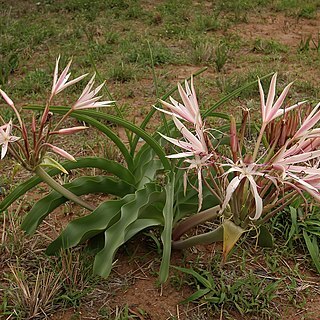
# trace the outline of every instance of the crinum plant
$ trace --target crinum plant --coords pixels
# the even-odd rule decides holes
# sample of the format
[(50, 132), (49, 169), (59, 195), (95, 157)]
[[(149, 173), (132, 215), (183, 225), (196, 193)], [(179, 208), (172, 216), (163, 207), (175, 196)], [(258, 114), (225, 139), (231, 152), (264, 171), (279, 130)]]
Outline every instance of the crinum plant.
[[(0, 128), (1, 159), (3, 159), (8, 150), (14, 160), (27, 170), (33, 172), (55, 190), (62, 194), (67, 198), (90, 210), (94, 210), (92, 206), (64, 188), (47, 174), (43, 167), (50, 167), (55, 168), (64, 173), (68, 174), (68, 171), (58, 162), (49, 155), (51, 151), (73, 162), (77, 160), (72, 155), (63, 149), (52, 144), (54, 139), (58, 136), (73, 134), (86, 129), (86, 126), (77, 126), (69, 128), (63, 128), (62, 125), (71, 113), (77, 110), (83, 109), (109, 106), (113, 101), (99, 101), (102, 96), (96, 96), (104, 85), (103, 83), (93, 90), (95, 74), (90, 80), (84, 89), (79, 98), (69, 109), (57, 123), (53, 124), (50, 115), (50, 110), (56, 96), (68, 87), (82, 80), (87, 74), (82, 75), (74, 79), (69, 81), (70, 76), (69, 69), (72, 61), (70, 61), (59, 76), (59, 63), (60, 57), (57, 57), (54, 73), (52, 89), (38, 124), (34, 112), (32, 115), (31, 125), (24, 122), (20, 113), (12, 100), (4, 91), (0, 89), (0, 93), (5, 101), (15, 114), (18, 124), (14, 126), (11, 119), (7, 124), (0, 115), (0, 120), (3, 124)], [(13, 130), (20, 133), (21, 137), (12, 135)]]
[[(36, 175), (19, 184), (0, 203), (0, 214), (20, 197), (44, 180), (54, 190), (40, 199), (24, 217), (21, 228), (29, 234), (33, 234), (44, 219), (56, 209), (70, 200), (84, 208), (79, 218), (72, 220), (46, 250), (47, 254), (59, 254), (62, 249), (71, 248), (80, 244), (87, 244), (89, 249), (95, 257), (93, 261), (93, 272), (106, 278), (110, 274), (117, 249), (138, 233), (152, 227), (160, 228), (163, 247), (163, 256), (160, 272), (160, 282), (166, 281), (168, 275), (171, 247), (171, 234), (175, 211), (174, 200), (176, 191), (175, 182), (175, 171), (166, 157), (159, 136), (147, 133), (145, 129), (156, 110), (153, 107), (139, 126), (125, 119), (117, 104), (113, 103), (116, 115), (95, 110), (99, 107), (109, 106), (111, 101), (99, 101), (101, 97), (96, 95), (102, 88), (103, 84), (92, 90), (94, 77), (90, 80), (77, 101), (70, 106), (54, 106), (52, 102), (56, 95), (66, 88), (81, 80), (85, 75), (70, 81), (69, 64), (58, 77), (58, 58), (54, 73), (52, 90), (46, 105), (25, 105), (23, 109), (42, 111), (38, 126), (36, 117), (32, 117), (31, 125), (25, 123), (22, 116), (6, 93), (0, 91), (4, 99), (14, 111), (18, 125), (13, 127), (11, 122), (2, 124), (0, 132), (3, 158), (7, 152), (25, 168)], [(61, 128), (65, 118), (74, 118), (98, 130), (104, 139), (118, 148), (121, 155), (121, 162), (98, 155), (81, 157), (76, 159), (64, 150), (54, 145), (53, 138), (86, 129), (86, 127)], [(185, 200), (177, 194), (177, 198), (183, 206), (188, 200), (188, 206), (179, 210), (180, 217), (193, 210), (196, 192), (192, 191)], [(76, 173), (69, 182), (62, 185), (56, 181), (55, 176), (72, 171)], [(67, 159), (60, 164), (48, 154), (52, 150)], [(97, 168), (91, 175), (76, 174), (78, 169)], [(118, 126), (124, 127), (128, 142), (123, 142), (118, 133)], [(82, 195), (93, 194), (90, 200), (83, 200)], [(164, 100), (177, 89), (173, 88), (163, 98)], [(94, 197), (96, 193), (108, 195), (104, 198)], [(164, 118), (164, 126), (169, 129), (168, 125)], [(49, 117), (50, 111), (54, 116)], [(108, 90), (104, 87), (110, 97)]]
[[(223, 259), (225, 260), (228, 254), (241, 235), (247, 231), (256, 230), (258, 235), (261, 229), (269, 219), (289, 205), (295, 198), (300, 197), (306, 202), (311, 201), (320, 201), (320, 142), (319, 129), (315, 127), (320, 118), (319, 103), (304, 117), (299, 117), (299, 113), (295, 113), (295, 120), (291, 119), (288, 126), (278, 120), (284, 119), (291, 110), (301, 109), (307, 101), (300, 102), (290, 106), (285, 106), (284, 102), (292, 82), (286, 87), (275, 101), (277, 74), (273, 74), (268, 95), (266, 99), (260, 80), (258, 82), (259, 86), (261, 110), (261, 125), (256, 140), (246, 143), (246, 132), (249, 126), (248, 117), (248, 109), (244, 110), (242, 121), (237, 125), (234, 117), (230, 115), (230, 130), (228, 134), (222, 133), (217, 135), (215, 130), (207, 126), (203, 119), (208, 113), (201, 115), (192, 79), (191, 86), (185, 82), (185, 91), (179, 84), (179, 92), (183, 103), (180, 103), (170, 97), (171, 103), (161, 101), (164, 107), (161, 111), (172, 116), (173, 122), (183, 138), (173, 138), (160, 133), (162, 137), (175, 146), (180, 147), (178, 152), (166, 156), (171, 159), (182, 159), (186, 166), (180, 168), (185, 170), (184, 177), (184, 184), (186, 189), (191, 172), (196, 171), (197, 182), (193, 187), (198, 191), (199, 199), (198, 213), (191, 216), (181, 221), (173, 230), (173, 248), (182, 249), (200, 243), (209, 243), (217, 241), (223, 241)], [(183, 239), (182, 235), (195, 226), (212, 219), (220, 219), (220, 223), (216, 229), (202, 234)], [(204, 188), (210, 191), (218, 201), (217, 205), (202, 211)], [(226, 136), (229, 143), (221, 143)], [(270, 126), (274, 129), (271, 133)]]
[[(93, 256), (93, 272), (106, 278), (110, 274), (117, 250), (138, 233), (154, 228), (160, 231), (163, 248), (159, 277), (161, 283), (167, 280), (172, 248), (182, 249), (195, 244), (224, 240), (224, 257), (244, 231), (254, 229), (258, 230), (270, 217), (278, 212), (295, 197), (302, 195), (302, 187), (315, 197), (318, 191), (317, 180), (313, 178), (318, 154), (313, 152), (317, 141), (313, 127), (318, 116), (316, 108), (303, 121), (301, 128), (293, 135), (286, 131), (289, 137), (285, 144), (280, 144), (280, 138), (268, 129), (275, 118), (287, 113), (288, 108), (280, 108), (289, 88), (287, 87), (273, 106), (276, 76), (274, 76), (266, 104), (260, 84), (263, 115), (263, 123), (253, 155), (246, 151), (246, 127), (248, 114), (245, 110), (242, 125), (237, 125), (233, 117), (214, 111), (220, 106), (257, 81), (243, 86), (218, 101), (201, 115), (191, 77), (191, 89), (186, 81), (186, 91), (179, 84), (167, 92), (139, 125), (125, 119), (121, 110), (114, 101), (115, 115), (99, 111), (97, 107), (109, 106), (113, 99), (103, 83), (93, 90), (94, 77), (90, 80), (77, 101), (70, 106), (52, 106), (53, 98), (63, 90), (81, 80), (85, 75), (68, 82), (70, 62), (58, 77), (58, 58), (51, 91), (46, 105), (26, 105), (24, 109), (43, 111), (38, 124), (33, 115), (30, 126), (26, 124), (10, 98), (1, 90), (1, 95), (17, 116), (15, 121), (3, 122), (0, 133), (3, 158), (7, 152), (25, 168), (36, 175), (19, 184), (0, 202), (0, 213), (43, 180), (54, 190), (35, 203), (22, 222), (22, 229), (32, 235), (46, 217), (69, 200), (84, 208), (80, 217), (69, 222), (58, 236), (47, 248), (47, 254), (58, 254), (63, 250), (85, 243)], [(64, 150), (54, 144), (55, 137), (85, 130), (84, 126), (63, 129), (64, 120), (70, 116), (96, 129), (120, 151), (121, 162), (101, 156), (88, 156), (76, 159)], [(181, 240), (182, 235), (192, 227), (212, 218), (220, 218), (221, 224), (215, 231)], [(167, 121), (164, 114), (158, 132), (151, 134), (145, 129), (162, 104), (170, 110), (160, 109), (174, 116), (173, 121)], [(213, 130), (207, 128), (204, 119), (208, 116), (231, 120), (230, 125)], [(71, 181), (62, 185), (56, 181), (55, 176), (72, 170), (76, 171)], [(178, 89), (184, 104), (171, 99), (171, 103), (163, 102)], [(178, 154), (171, 152), (167, 157), (168, 141), (184, 150)], [(84, 176), (77, 173), (77, 169), (98, 168), (99, 172)], [(105, 87), (111, 101), (99, 101), (101, 97), (97, 95)], [(60, 164), (50, 156), (50, 150), (67, 159)], [(123, 142), (118, 133), (118, 126), (124, 127), (128, 142)], [(89, 202), (81, 196), (96, 193), (109, 195), (105, 198), (91, 196)], [(174, 139), (175, 127), (182, 133), (183, 139)], [(307, 170), (297, 172), (301, 161)], [(187, 163), (186, 171), (181, 170), (181, 161)], [(304, 164), (308, 159), (314, 163), (309, 165)], [(170, 158), (176, 159), (179, 163), (170, 162)], [(195, 178), (191, 175), (193, 171), (197, 173)], [(291, 107), (298, 109), (299, 104)], [(54, 117), (49, 117), (51, 111)]]

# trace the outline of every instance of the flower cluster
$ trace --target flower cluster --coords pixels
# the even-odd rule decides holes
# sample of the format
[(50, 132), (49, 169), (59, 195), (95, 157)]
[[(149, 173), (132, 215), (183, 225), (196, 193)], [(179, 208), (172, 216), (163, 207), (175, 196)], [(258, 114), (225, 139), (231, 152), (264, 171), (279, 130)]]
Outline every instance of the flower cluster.
[[(53, 83), (51, 93), (45, 107), (39, 124), (33, 114), (30, 130), (28, 133), (27, 126), (22, 119), (19, 112), (14, 103), (5, 92), (0, 89), (0, 94), (14, 112), (19, 124), (14, 126), (11, 119), (7, 124), (0, 116), (0, 120), (3, 124), (0, 128), (1, 159), (3, 159), (8, 150), (17, 162), (18, 161), (24, 168), (33, 171), (38, 165), (49, 165), (54, 166), (65, 172), (64, 168), (51, 158), (47, 154), (48, 149), (71, 161), (75, 161), (74, 157), (66, 151), (52, 144), (53, 137), (59, 135), (72, 134), (87, 129), (86, 125), (67, 128), (60, 128), (64, 120), (75, 110), (109, 106), (114, 101), (99, 101), (102, 96), (97, 96), (104, 84), (104, 82), (93, 90), (95, 74), (90, 80), (84, 89), (79, 98), (57, 124), (53, 125), (49, 116), (51, 103), (56, 95), (68, 87), (82, 80), (87, 74), (82, 75), (74, 79), (69, 81), (71, 74), (69, 71), (71, 64), (71, 60), (59, 76), (59, 65), (60, 55), (56, 61), (53, 79)], [(20, 132), (21, 138), (12, 134), (13, 128)]]
[[(281, 129), (276, 133), (267, 147), (262, 141), (268, 130), (269, 126), (274, 125), (275, 119), (282, 116), (306, 103), (306, 101), (300, 102), (288, 107), (283, 106), (285, 99), (292, 84), (287, 85), (275, 102), (277, 74), (273, 74), (268, 94), (266, 101), (261, 81), (258, 80), (261, 106), (261, 127), (252, 154), (250, 148), (246, 148), (244, 138), (246, 127), (246, 115), (243, 120), (239, 133), (234, 118), (230, 116), (231, 122), (229, 140), (229, 151), (224, 148), (219, 148), (219, 141), (212, 141), (213, 137), (207, 133), (211, 130), (205, 128), (200, 112), (192, 79), (191, 77), (191, 89), (186, 81), (185, 90), (178, 84), (179, 91), (183, 105), (170, 97), (171, 103), (160, 101), (168, 110), (163, 109), (159, 110), (172, 116), (175, 125), (182, 135), (182, 139), (174, 139), (161, 134), (161, 136), (184, 151), (169, 155), (168, 158), (183, 158), (188, 165), (188, 170), (197, 169), (199, 200), (199, 211), (202, 205), (202, 190), (204, 183), (220, 202), (220, 213), (233, 219), (234, 223), (244, 228), (253, 223), (261, 223), (265, 221), (291, 202), (297, 196), (303, 196), (302, 191), (305, 191), (315, 199), (320, 202), (320, 150), (318, 150), (320, 143), (319, 129), (314, 127), (320, 119), (320, 103), (302, 120), (299, 128), (279, 146), (278, 141), (281, 137)], [(182, 122), (189, 124), (190, 130)], [(289, 128), (291, 132), (296, 128)]]

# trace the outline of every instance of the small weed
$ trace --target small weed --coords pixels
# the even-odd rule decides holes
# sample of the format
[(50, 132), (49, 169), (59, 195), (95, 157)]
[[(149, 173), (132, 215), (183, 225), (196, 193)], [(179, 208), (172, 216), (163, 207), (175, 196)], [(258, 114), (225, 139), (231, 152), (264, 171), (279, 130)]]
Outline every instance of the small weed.
[(145, 14), (144, 10), (143, 9), (139, 3), (133, 3), (128, 7), (126, 11), (123, 12), (123, 16), (126, 18), (131, 19), (136, 19), (140, 18), (141, 19)]
[(109, 78), (110, 79), (114, 81), (120, 82), (122, 83), (130, 81), (136, 78), (136, 72), (133, 66), (129, 64), (125, 64), (122, 62), (114, 65), (110, 70), (108, 74)]
[(268, 54), (284, 53), (288, 51), (288, 48), (284, 45), (283, 45), (278, 42), (274, 40), (270, 40), (262, 39), (259, 38), (255, 40), (252, 51), (254, 52)]
[(7, 84), (8, 80), (10, 75), (14, 73), (18, 67), (19, 63), (19, 57), (17, 53), (12, 53), (2, 61), (0, 63), (0, 85), (2, 86), (6, 84)]
[(249, 11), (260, 6), (260, 1), (258, 0), (247, 1), (239, 0), (228, 1), (218, 0), (215, 5), (217, 10), (224, 13), (229, 15), (229, 20), (230, 20), (235, 23), (239, 23), (241, 22), (246, 23), (248, 20), (248, 15)]
[(221, 22), (219, 19), (219, 18), (218, 14), (215, 14), (211, 15), (205, 15), (197, 16), (195, 20), (194, 25), (195, 30), (205, 32), (211, 31), (215, 31), (221, 28)]
[(153, 12), (149, 17), (149, 24), (154, 25), (156, 26), (161, 24), (163, 21), (163, 19), (160, 13), (158, 12)]
[(320, 52), (320, 31), (317, 36), (317, 39), (312, 39), (312, 44), (313, 42), (314, 47), (319, 54)]
[(84, 258), (85, 253), (78, 252), (72, 252), (68, 250), (61, 252), (60, 262), (56, 266), (64, 280), (62, 285), (63, 287), (63, 292), (57, 299), (64, 302), (64, 303), (73, 307), (79, 306), (81, 299), (93, 290), (91, 285), (94, 280), (92, 273), (91, 266), (89, 266), (87, 262), (88, 260)]
[(303, 1), (305, 0), (278, 0), (275, 4), (275, 9), (279, 11), (284, 11), (289, 15), (296, 16), (294, 17), (301, 18), (312, 19), (316, 17), (317, 10), (318, 4), (317, 0)]
[(102, 317), (102, 319), (119, 320), (126, 320), (143, 319), (147, 319), (149, 318), (147, 313), (143, 310), (138, 308), (131, 309), (128, 305), (123, 306), (125, 307), (117, 307), (113, 310), (107, 309), (108, 308), (100, 309), (99, 313)]
[[(151, 66), (151, 61), (150, 50), (147, 42), (143, 43), (139, 42), (135, 45), (126, 41), (123, 44), (123, 49), (125, 52), (125, 59), (130, 63), (136, 63), (142, 66)], [(173, 55), (169, 48), (167, 48), (164, 44), (154, 43), (150, 43), (150, 47), (152, 51), (153, 64), (156, 66), (174, 62), (173, 61)]]
[(318, 99), (318, 98), (320, 95), (320, 88), (319, 86), (315, 86), (311, 83), (308, 81), (298, 80), (295, 82), (296, 90), (296, 91), (303, 95), (308, 99), (312, 100), (313, 99)]
[(298, 15), (299, 18), (313, 19), (316, 18), (317, 14), (317, 9), (316, 5), (306, 3), (304, 7), (299, 10), (297, 15)]
[(229, 55), (229, 49), (227, 45), (225, 43), (221, 42), (215, 49), (214, 54), (214, 61), (216, 69), (219, 72), (221, 72), (228, 59)]
[(178, 270), (191, 276), (195, 284), (197, 291), (185, 300), (184, 303), (201, 300), (204, 304), (208, 304), (214, 308), (218, 314), (222, 309), (231, 311), (232, 309), (236, 310), (242, 315), (253, 313), (258, 314), (265, 318), (278, 316), (277, 312), (270, 308), (272, 302), (276, 297), (276, 292), (278, 288), (279, 281), (271, 281), (263, 279), (257, 276), (251, 271), (246, 274), (238, 275), (235, 271), (227, 272), (222, 271), (218, 278), (212, 276), (211, 272), (200, 270), (198, 272), (192, 269), (174, 267)]
[(310, 34), (308, 37), (304, 38), (301, 39), (299, 44), (298, 51), (298, 52), (303, 53), (309, 52), (310, 50), (310, 45), (312, 38), (312, 37)]
[(181, 24), (177, 24), (174, 22), (168, 22), (164, 24), (164, 26), (161, 32), (160, 31), (160, 36), (170, 39), (184, 39), (188, 34), (188, 30), (185, 25)]
[(202, 38), (195, 38), (191, 39), (191, 43), (192, 51), (190, 57), (192, 63), (197, 65), (202, 64), (214, 64), (216, 70), (219, 72), (222, 70), (227, 61), (229, 57), (229, 47), (224, 42), (220, 42), (218, 45), (214, 46), (211, 41), (207, 40), (203, 40)]
[(167, 0), (157, 8), (158, 10), (167, 21), (176, 22), (174, 23), (178, 24), (184, 23), (190, 21), (191, 11), (190, 12), (192, 2), (189, 0), (185, 1), (173, 0)]
[(106, 0), (105, 2), (106, 6), (112, 9), (125, 10), (130, 6), (129, 1), (121, 0)]
[[(6, 121), (8, 121), (14, 117), (14, 113), (13, 111), (8, 109), (9, 108), (1, 108), (1, 117)], [(5, 181), (11, 181), (11, 177), (9, 180), (9, 177), (6, 178), (1, 175), (1, 179), (0, 186), (4, 186), (2, 185), (6, 184)]]
[[(256, 70), (252, 70), (246, 73), (243, 73), (237, 74), (232, 77), (226, 77), (223, 75), (219, 76), (216, 80), (216, 85), (219, 89), (219, 90), (225, 94), (229, 93), (233, 91), (238, 87), (240, 83), (244, 85), (251, 82), (258, 77), (261, 77), (261, 75), (267, 74), (267, 71), (258, 69)], [(256, 88), (252, 87), (250, 87), (247, 89), (242, 91), (239, 97), (244, 98), (249, 98), (256, 94)]]
[(1, 237), (0, 251), (3, 256), (7, 255), (11, 257), (17, 256), (25, 252), (28, 245), (27, 240), (23, 232), (20, 228), (21, 220), (20, 212), (22, 209), (22, 204), (15, 210), (8, 210), (3, 213), (0, 220), (2, 224)]
[(106, 32), (104, 35), (105, 40), (107, 44), (112, 45), (118, 43), (119, 38), (119, 34), (117, 32), (109, 31), (110, 32)]
[(90, 55), (91, 53), (91, 58), (95, 61), (97, 61), (106, 60), (108, 55), (109, 55), (113, 52), (112, 48), (109, 44), (105, 43), (91, 43), (93, 44), (89, 45)]
[(205, 40), (197, 39), (192, 39), (191, 41), (192, 45), (191, 62), (197, 65), (207, 63), (212, 63), (214, 55), (214, 49), (211, 43), (211, 42)]

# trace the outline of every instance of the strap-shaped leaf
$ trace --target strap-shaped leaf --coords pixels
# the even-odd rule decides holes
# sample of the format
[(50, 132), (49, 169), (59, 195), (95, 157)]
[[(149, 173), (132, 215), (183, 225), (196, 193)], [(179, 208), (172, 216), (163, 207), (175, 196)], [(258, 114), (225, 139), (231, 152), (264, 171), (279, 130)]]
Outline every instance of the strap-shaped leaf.
[(133, 173), (137, 182), (137, 188), (139, 189), (141, 188), (147, 183), (154, 180), (154, 176), (155, 177), (158, 170), (163, 169), (163, 166), (161, 162), (156, 158), (155, 157), (155, 152), (148, 145), (140, 155), (139, 153), (139, 157), (136, 157), (135, 162), (134, 164), (135, 168)]
[(320, 273), (320, 262), (319, 249), (316, 236), (309, 236), (307, 232), (304, 229), (303, 232), (303, 236), (308, 249), (310, 255), (312, 259), (318, 273)]
[[(163, 221), (161, 218), (161, 211), (159, 211), (159, 217), (151, 218), (140, 218), (138, 219), (134, 222), (127, 228), (125, 238), (125, 242), (126, 242), (131, 238), (141, 231), (147, 228), (154, 226), (158, 226), (163, 225)], [(153, 211), (153, 215), (156, 216), (155, 211)], [(153, 210), (155, 210), (154, 207)]]
[(164, 194), (161, 192), (159, 187), (152, 183), (148, 183), (144, 188), (137, 191), (131, 201), (123, 205), (121, 208), (119, 220), (109, 227), (105, 232), (105, 241), (104, 248), (96, 255), (94, 263), (94, 273), (107, 278), (111, 271), (113, 258), (118, 249), (127, 239), (127, 233), (131, 225), (136, 222), (141, 214), (149, 207), (150, 207), (149, 217), (152, 218), (158, 212), (153, 212), (151, 205), (156, 202), (164, 200)]
[(144, 130), (130, 122), (115, 116), (100, 112), (89, 110), (82, 110), (85, 114), (94, 118), (106, 120), (116, 124), (120, 125), (129, 130), (133, 132), (138, 136), (144, 140), (154, 151), (157, 155), (162, 163), (164, 168), (167, 170), (171, 170), (171, 166), (169, 160), (167, 159), (162, 146), (158, 143), (156, 139), (149, 134)]
[[(64, 187), (78, 196), (86, 194), (97, 193), (102, 193), (116, 195), (122, 197), (128, 193), (134, 192), (135, 188), (127, 183), (123, 181), (116, 180), (110, 177), (100, 176), (93, 177), (82, 177), (75, 180), (70, 183), (64, 184)], [(37, 202), (32, 208), (23, 220), (21, 227), (29, 234), (33, 234), (39, 225), (48, 214), (61, 205), (68, 201), (68, 199), (64, 197), (56, 191), (52, 191), (51, 193)]]
[[(65, 169), (70, 170), (81, 168), (98, 168), (103, 170), (116, 176), (130, 184), (135, 184), (135, 179), (131, 172), (128, 169), (116, 162), (102, 158), (94, 157), (86, 157), (78, 159), (77, 158), (77, 162), (69, 161), (65, 161), (61, 163)], [(13, 202), (23, 195), (28, 191), (42, 182), (41, 178), (34, 176), (16, 187), (0, 204), (0, 212), (4, 210), (10, 206)], [(46, 172), (51, 176), (53, 176), (62, 173), (56, 169), (52, 169)]]
[(184, 300), (179, 303), (184, 304), (192, 302), (201, 298), (210, 292), (212, 290), (209, 288), (203, 288), (198, 290), (194, 293)]
[(167, 279), (169, 274), (169, 269), (171, 253), (172, 229), (173, 224), (174, 206), (174, 192), (175, 178), (174, 174), (169, 174), (169, 180), (167, 184), (164, 189), (165, 189), (166, 199), (165, 205), (163, 209), (163, 215), (165, 223), (164, 222), (164, 227), (163, 231), (161, 235), (161, 239), (163, 244), (163, 252), (159, 275), (159, 279), (160, 283), (164, 283)]
[(197, 272), (195, 270), (181, 267), (174, 266), (175, 269), (184, 273), (188, 274), (192, 276), (200, 283), (206, 288), (212, 289), (213, 288), (213, 284), (209, 281), (209, 279), (201, 275)]
[(103, 203), (95, 210), (90, 214), (84, 217), (71, 221), (56, 240), (55, 240), (47, 247), (46, 253), (50, 255), (55, 254), (62, 249), (67, 249), (73, 247), (102, 232), (108, 228), (109, 224), (116, 222), (119, 218), (120, 211), (123, 205), (130, 202), (134, 199), (134, 194), (129, 194), (123, 198), (116, 200), (108, 200)]

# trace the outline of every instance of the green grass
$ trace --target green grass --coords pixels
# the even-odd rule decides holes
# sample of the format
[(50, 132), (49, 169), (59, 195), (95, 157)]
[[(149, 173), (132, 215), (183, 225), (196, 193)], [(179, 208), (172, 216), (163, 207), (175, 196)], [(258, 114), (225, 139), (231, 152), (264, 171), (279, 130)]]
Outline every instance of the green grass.
[(287, 46), (283, 45), (280, 43), (274, 40), (268, 40), (257, 38), (254, 42), (253, 49), (252, 49), (254, 52), (268, 54), (284, 53), (288, 52), (288, 50)]

